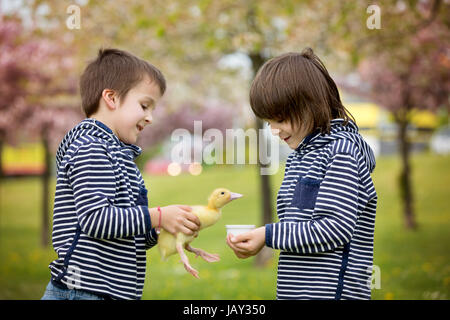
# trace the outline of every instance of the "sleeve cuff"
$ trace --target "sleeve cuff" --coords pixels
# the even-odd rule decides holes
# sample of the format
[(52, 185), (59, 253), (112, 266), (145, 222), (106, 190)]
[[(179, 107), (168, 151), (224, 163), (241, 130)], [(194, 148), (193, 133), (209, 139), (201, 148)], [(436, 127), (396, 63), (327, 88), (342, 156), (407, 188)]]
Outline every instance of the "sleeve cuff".
[(146, 233), (150, 232), (152, 225), (150, 214), (150, 213), (147, 206), (142, 206), (142, 209), (144, 213), (144, 219), (145, 229), (145, 233)]
[(265, 243), (267, 247), (273, 248), (272, 243), (272, 242), (273, 224), (266, 224), (265, 227)]
[(158, 239), (158, 235), (156, 231), (156, 228), (152, 228), (147, 234), (147, 235), (149, 242), (156, 243)]

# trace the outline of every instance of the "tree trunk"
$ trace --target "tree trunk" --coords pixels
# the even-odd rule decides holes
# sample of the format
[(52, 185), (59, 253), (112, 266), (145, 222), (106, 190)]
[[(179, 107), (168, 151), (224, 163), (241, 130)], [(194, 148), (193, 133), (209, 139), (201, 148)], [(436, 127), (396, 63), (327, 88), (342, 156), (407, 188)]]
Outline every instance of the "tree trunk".
[[(262, 164), (259, 160), (259, 151), (258, 153), (258, 165), (257, 167), (260, 178), (260, 192), (261, 196), (262, 216), (261, 222), (263, 226), (267, 224), (272, 222), (272, 193), (271, 189), (270, 176), (261, 174), (261, 168), (268, 166)], [(255, 262), (255, 266), (262, 267), (272, 258), (273, 254), (272, 249), (265, 246), (256, 257)], [(259, 51), (258, 53), (250, 54), (250, 60), (251, 58), (254, 74), (255, 76), (259, 69), (263, 64), (264, 64), (265, 60)], [(256, 126), (258, 131), (263, 128), (263, 121), (260, 119), (256, 119)], [(258, 146), (260, 147), (260, 143), (258, 139)], [(258, 135), (257, 135), (259, 140), (259, 133)]]
[(42, 222), (41, 245), (44, 247), (48, 247), (49, 243), (50, 226), (49, 219), (49, 198), (50, 194), (49, 185), (50, 179), (51, 161), (49, 144), (48, 137), (48, 132), (45, 127), (42, 132), (42, 140), (44, 148), (44, 155), (45, 159), (44, 171), (41, 178), (42, 186), (41, 201), (42, 199)]
[[(268, 166), (266, 165), (262, 165), (258, 160), (258, 167), (260, 178), (260, 193), (262, 196), (261, 200), (262, 208), (262, 217), (261, 222), (263, 227), (267, 224), (272, 223), (272, 193), (270, 181), (270, 175), (265, 175), (261, 174), (261, 168)], [(262, 267), (272, 258), (273, 254), (273, 250), (265, 246), (263, 248), (256, 257), (255, 262), (256, 266)], [(263, 129), (263, 121), (257, 118), (257, 126), (258, 130)]]
[(407, 134), (407, 128), (409, 124), (406, 111), (401, 115), (396, 117), (398, 127), (400, 153), (402, 166), (401, 171), (399, 177), (399, 185), (400, 193), (402, 201), (405, 221), (405, 225), (407, 229), (416, 229), (417, 225), (415, 218), (413, 202), (414, 202), (412, 187), (411, 177), (410, 154), (410, 150), (411, 146)]

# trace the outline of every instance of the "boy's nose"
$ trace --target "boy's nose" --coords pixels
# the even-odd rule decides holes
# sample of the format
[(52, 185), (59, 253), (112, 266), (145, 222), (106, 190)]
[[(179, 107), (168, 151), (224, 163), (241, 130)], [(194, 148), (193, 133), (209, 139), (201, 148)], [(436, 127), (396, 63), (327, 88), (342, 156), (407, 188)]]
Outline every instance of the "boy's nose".
[(152, 122), (152, 117), (150, 116), (146, 116), (145, 119), (146, 124), (151, 124)]

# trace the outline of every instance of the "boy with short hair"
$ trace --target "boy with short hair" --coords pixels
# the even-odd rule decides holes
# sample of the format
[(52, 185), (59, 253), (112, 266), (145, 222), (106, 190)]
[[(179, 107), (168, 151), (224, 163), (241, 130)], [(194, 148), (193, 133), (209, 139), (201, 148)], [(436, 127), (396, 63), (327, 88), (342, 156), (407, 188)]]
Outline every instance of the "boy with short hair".
[(142, 150), (134, 144), (144, 127), (152, 123), (152, 112), (165, 90), (166, 84), (164, 77), (158, 69), (149, 63), (127, 52), (116, 49), (99, 50), (98, 57), (88, 65), (80, 79), (80, 89), (83, 110), (88, 118), (84, 120), (66, 134), (57, 151), (57, 181), (54, 206), (52, 242), (58, 258), (50, 263), (51, 280), (42, 299), (141, 299), (146, 269), (146, 251), (157, 243), (156, 227), (161, 227), (172, 233), (181, 232), (191, 235), (198, 231), (200, 223), (189, 206), (173, 205), (161, 208), (148, 208), (147, 193), (142, 176), (134, 161)]

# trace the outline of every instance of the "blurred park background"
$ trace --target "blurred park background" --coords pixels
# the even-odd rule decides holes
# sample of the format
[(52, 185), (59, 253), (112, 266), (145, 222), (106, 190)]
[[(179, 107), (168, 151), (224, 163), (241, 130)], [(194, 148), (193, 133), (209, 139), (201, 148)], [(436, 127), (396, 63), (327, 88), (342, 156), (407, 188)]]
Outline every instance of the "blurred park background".
[[(284, 162), (290, 150), (280, 144), (280, 168), (274, 175), (260, 175), (261, 164), (205, 164), (179, 165), (171, 163), (172, 131), (184, 127), (195, 140), (194, 120), (202, 121), (202, 133), (211, 128), (221, 130), (258, 128), (268, 132), (262, 139), (272, 139), (265, 124), (255, 119), (249, 106), (248, 91), (256, 71), (267, 60), (282, 53), (311, 47), (324, 62), (339, 87), (344, 104), (356, 118), (357, 124), (376, 154), (378, 164), (372, 176), (379, 197), (375, 229), (374, 260), (380, 281), (374, 281), (372, 299), (450, 299), (450, 211), (448, 207), (450, 176), (450, 129), (449, 125), (450, 95), (450, 0), (345, 1), (189, 0), (114, 1), (0, 0), (0, 299), (40, 299), (50, 276), (48, 264), (57, 257), (51, 246), (51, 224), (55, 181), (55, 151), (64, 134), (82, 119), (78, 89), (78, 79), (87, 61), (95, 57), (100, 47), (117, 47), (143, 57), (162, 70), (168, 82), (168, 90), (155, 112), (153, 124), (143, 132), (138, 142), (144, 153), (136, 160), (144, 176), (151, 206), (179, 203), (203, 204), (213, 188), (222, 186), (246, 196), (224, 207), (222, 221), (203, 231), (195, 241), (196, 246), (221, 255), (222, 261), (211, 264), (195, 259), (190, 260), (201, 273), (198, 281), (186, 272), (175, 256), (162, 263), (157, 249), (148, 250), (147, 279), (142, 299), (275, 299), (277, 252), (268, 250), (251, 259), (238, 260), (225, 243), (225, 224), (264, 224), (276, 220), (276, 194), (283, 177)], [(246, 143), (243, 151), (247, 157), (258, 150)]]

